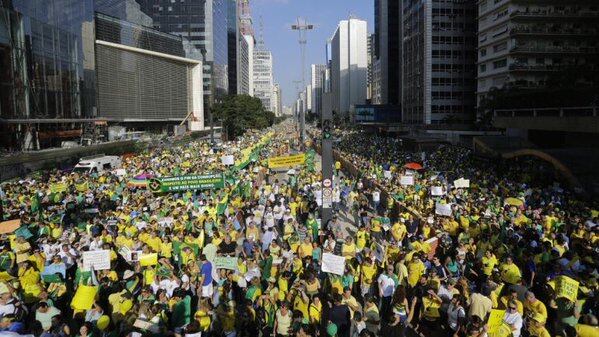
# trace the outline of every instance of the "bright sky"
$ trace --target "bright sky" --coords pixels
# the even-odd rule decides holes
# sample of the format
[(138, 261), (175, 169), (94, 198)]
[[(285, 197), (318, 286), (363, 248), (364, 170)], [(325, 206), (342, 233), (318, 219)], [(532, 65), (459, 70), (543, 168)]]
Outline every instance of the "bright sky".
[(298, 32), (290, 29), (291, 24), (295, 23), (298, 16), (304, 18), (310, 23), (315, 25), (315, 30), (308, 32), (306, 50), (306, 85), (310, 82), (309, 64), (323, 64), (325, 59), (325, 46), (327, 39), (331, 37), (335, 30), (339, 21), (348, 18), (350, 14), (368, 21), (369, 32), (373, 33), (374, 11), (374, 0), (251, 0), (252, 14), (256, 38), (259, 39), (260, 29), (260, 17), (262, 17), (264, 32), (264, 39), (266, 47), (272, 51), (274, 64), (274, 82), (280, 84), (283, 92), (283, 105), (290, 105), (298, 97), (294, 81), (301, 80), (301, 58), (298, 40)]

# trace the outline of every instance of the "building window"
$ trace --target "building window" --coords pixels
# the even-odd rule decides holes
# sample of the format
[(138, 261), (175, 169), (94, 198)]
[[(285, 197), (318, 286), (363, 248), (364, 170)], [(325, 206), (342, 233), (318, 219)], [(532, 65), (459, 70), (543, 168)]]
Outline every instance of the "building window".
[(493, 62), (493, 67), (494, 69), (498, 69), (503, 68), (507, 66), (507, 59), (503, 59), (501, 60), (500, 60)]
[(484, 73), (486, 70), (486, 64), (481, 64), (479, 67), (479, 71), (480, 73)]
[(493, 47), (494, 51), (495, 52), (499, 52), (504, 50), (507, 49), (507, 42), (503, 42), (503, 43), (498, 44)]
[(486, 10), (487, 6), (487, 1), (485, 0), (486, 1), (482, 1), (479, 5), (479, 12), (484, 12), (482, 11)]
[(486, 56), (487, 53), (486, 48), (482, 48), (480, 51), (480, 56), (482, 57)]

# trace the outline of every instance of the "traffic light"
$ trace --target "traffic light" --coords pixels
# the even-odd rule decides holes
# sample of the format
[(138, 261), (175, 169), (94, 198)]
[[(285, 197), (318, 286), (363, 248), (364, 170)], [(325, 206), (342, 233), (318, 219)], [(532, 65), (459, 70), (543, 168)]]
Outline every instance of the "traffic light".
[(331, 139), (332, 137), (332, 131), (331, 120), (324, 120), (323, 122), (322, 131), (323, 135), (323, 139)]

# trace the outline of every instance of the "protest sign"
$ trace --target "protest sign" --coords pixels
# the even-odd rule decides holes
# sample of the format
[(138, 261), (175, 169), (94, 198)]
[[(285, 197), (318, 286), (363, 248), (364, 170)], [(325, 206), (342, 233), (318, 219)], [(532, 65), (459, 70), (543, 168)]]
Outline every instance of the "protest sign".
[(487, 325), (488, 325), (488, 333), (491, 334), (495, 334), (503, 323), (503, 319), (505, 315), (505, 310), (493, 309), (492, 309), (490, 314), (489, 317)]
[(439, 244), (439, 240), (436, 236), (425, 241), (425, 243), (429, 245), (430, 249), (429, 248), (428, 259), (431, 260), (432, 260), (436, 253), (436, 249), (437, 249)]
[(153, 193), (175, 192), (189, 190), (214, 189), (224, 188), (225, 184), (223, 174), (218, 174), (196, 175), (180, 176), (157, 178), (151, 178), (148, 183), (148, 187)]
[(33, 236), (33, 235), (27, 226), (22, 226), (20, 227), (14, 231), (14, 234), (18, 237), (22, 237), (27, 240)]
[(11, 220), (0, 222), (0, 234), (5, 234), (12, 233), (16, 230), (21, 226), (21, 220), (19, 219), (13, 219), (15, 220)]
[(66, 191), (68, 187), (66, 183), (56, 183), (50, 185), (50, 191), (53, 193), (61, 193)]
[(470, 181), (469, 179), (459, 178), (461, 179), (454, 180), (453, 184), (455, 188), (469, 188), (470, 186)]
[(321, 270), (324, 272), (331, 273), (338, 275), (343, 275), (345, 268), (345, 257), (336, 255), (329, 253), (323, 253), (322, 258)]
[(391, 171), (384, 171), (383, 174), (385, 179), (390, 180), (392, 178)]
[(90, 310), (95, 300), (96, 295), (99, 287), (95, 286), (79, 285), (75, 294), (71, 302), (71, 308), (78, 310)]
[(384, 261), (386, 253), (386, 247), (379, 243), (376, 243), (375, 249), (374, 252), (376, 260), (377, 260), (382, 263)]
[(89, 189), (89, 183), (87, 182), (82, 182), (84, 183), (76, 184), (75, 186), (77, 191), (81, 192), (85, 192), (86, 191)]
[(451, 209), (452, 204), (446, 204), (436, 203), (435, 206), (435, 214), (445, 216), (451, 216), (452, 214), (452, 207)]
[(409, 186), (414, 185), (414, 176), (412, 175), (402, 175), (400, 178), (400, 184), (405, 186)]
[(214, 260), (214, 264), (217, 269), (237, 270), (237, 259), (236, 257), (217, 256)]
[(235, 163), (235, 160), (233, 155), (226, 155), (221, 157), (221, 161), (223, 165), (227, 165), (227, 166), (236, 164)]
[(213, 262), (216, 256), (217, 248), (214, 244), (210, 243), (211, 244), (208, 244), (203, 248), (202, 253), (206, 256), (207, 260)]
[(577, 299), (578, 290), (579, 286), (579, 282), (569, 277), (563, 275), (556, 278), (556, 287), (555, 291), (558, 298), (561, 297), (566, 298), (575, 303)]
[(431, 195), (436, 196), (441, 196), (445, 194), (444, 190), (443, 192), (443, 187), (439, 186), (435, 186), (431, 187)]
[(279, 157), (268, 158), (268, 168), (279, 168), (290, 167), (304, 164), (305, 160), (305, 153), (293, 155), (289, 156)]
[(139, 259), (140, 264), (142, 267), (149, 266), (153, 266), (157, 264), (158, 262), (158, 254), (156, 253), (153, 253), (149, 254), (145, 254), (140, 256)]
[(82, 254), (83, 259), (83, 263), (82, 270), (85, 271), (90, 271), (91, 269), (96, 270), (106, 270), (110, 269), (110, 250), (98, 250), (96, 251), (87, 251)]
[(54, 275), (58, 273), (59, 273), (64, 277), (62, 278), (66, 277), (66, 266), (63, 262), (59, 264), (51, 264), (45, 267), (43, 272), (41, 273), (42, 277), (47, 276)]
[(114, 169), (114, 174), (120, 177), (122, 177), (126, 175), (127, 173), (125, 169), (116, 169), (115, 171)]
[(142, 330), (148, 331), (153, 333), (157, 333), (160, 331), (160, 327), (156, 324), (140, 319), (136, 319), (136, 320), (133, 325), (135, 327)]

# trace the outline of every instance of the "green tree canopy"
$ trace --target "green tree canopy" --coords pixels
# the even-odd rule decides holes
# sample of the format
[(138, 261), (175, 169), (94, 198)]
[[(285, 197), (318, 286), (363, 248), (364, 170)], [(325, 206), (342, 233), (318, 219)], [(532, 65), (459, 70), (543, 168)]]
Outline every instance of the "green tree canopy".
[(215, 104), (213, 108), (214, 118), (222, 121), (227, 135), (228, 139), (233, 139), (241, 135), (246, 131), (250, 129), (262, 129), (271, 126), (275, 121), (275, 116), (273, 112), (265, 110), (260, 99), (252, 97), (248, 95), (228, 95), (220, 102)]

